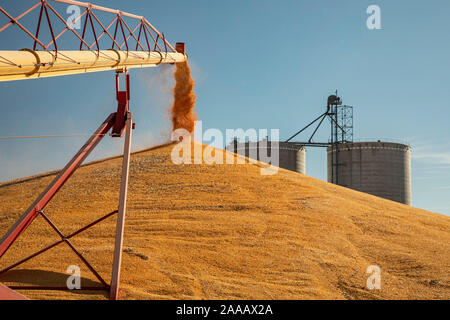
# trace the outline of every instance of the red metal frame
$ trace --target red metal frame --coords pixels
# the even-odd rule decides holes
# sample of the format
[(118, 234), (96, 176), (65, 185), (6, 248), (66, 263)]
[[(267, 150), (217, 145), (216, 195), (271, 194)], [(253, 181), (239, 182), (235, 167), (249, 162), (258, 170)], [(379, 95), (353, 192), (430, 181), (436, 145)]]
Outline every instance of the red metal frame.
[(0, 285), (0, 300), (30, 300), (17, 292), (8, 287), (1, 284)]
[(126, 91), (120, 91), (119, 89), (120, 85), (120, 81), (119, 72), (116, 73), (116, 98), (118, 102), (118, 109), (117, 109), (115, 122), (113, 126), (112, 135), (116, 137), (120, 137), (123, 136), (124, 130), (124, 124), (126, 120), (126, 117), (129, 111), (130, 89), (129, 75), (125, 70), (126, 86)]
[(122, 169), (122, 174), (120, 190), (119, 204), (116, 228), (115, 246), (111, 281), (110, 294), (110, 300), (117, 300), (119, 296), (120, 273), (122, 257), (123, 236), (124, 232), (127, 195), (130, 161), (131, 141), (133, 125), (132, 114), (127, 112), (126, 121), (126, 134), (124, 146)]
[[(116, 210), (111, 212), (97, 220), (67, 236), (63, 234), (49, 218), (45, 215), (43, 211), (39, 211), (39, 213), (61, 238), (61, 239), (19, 261), (0, 271), (0, 275), (16, 267), (41, 254), (51, 249), (64, 242), (68, 245), (96, 277), (102, 285), (102, 287), (92, 287), (98, 289), (109, 290), (109, 286), (97, 272), (94, 268), (84, 257), (72, 244), (69, 240), (80, 233), (90, 228), (98, 223), (115, 214), (119, 211)], [(39, 289), (46, 290), (47, 287), (37, 286), (10, 286), (10, 288), (15, 290), (20, 289)], [(91, 290), (92, 288), (83, 287), (82, 290)], [(65, 288), (67, 291), (68, 289), (66, 286)], [(63, 288), (65, 287), (56, 287), (59, 288)]]
[[(42, 217), (60, 237), (61, 239), (7, 267), (0, 271), (0, 275), (49, 250), (64, 242), (69, 246), (101, 283), (101, 287), (83, 287), (82, 290), (103, 290), (110, 291), (110, 299), (118, 299), (124, 223), (125, 216), (131, 142), (131, 132), (134, 127), (132, 120), (132, 115), (129, 111), (130, 87), (129, 76), (126, 69), (116, 74), (116, 95), (118, 102), (117, 112), (110, 114), (85, 144), (46, 189), (10, 229), (0, 241), (0, 259), (17, 239), (38, 216)], [(112, 137), (121, 137), (126, 129), (122, 179), (119, 203), (119, 209), (111, 212), (69, 235), (64, 235), (44, 212), (46, 206), (71, 176), (80, 166), (102, 139), (112, 128)], [(110, 286), (87, 260), (73, 245), (69, 240), (75, 236), (101, 222), (118, 212), (116, 236), (116, 246), (114, 254), (113, 272)], [(68, 288), (62, 287), (34, 286), (11, 286), (10, 289), (63, 290), (68, 290)], [(119, 73), (123, 73), (126, 78), (126, 90), (119, 91)]]
[[(116, 74), (116, 96), (118, 103), (117, 111), (111, 114), (47, 188), (10, 229), (0, 241), (0, 259), (27, 228), (40, 215), (62, 239), (40, 250), (12, 265), (0, 271), (0, 275), (64, 242), (72, 249), (97, 278), (101, 282), (101, 287), (84, 287), (83, 290), (110, 290), (110, 299), (118, 299), (123, 236), (125, 217), (132, 130), (134, 126), (129, 108), (130, 90), (129, 76), (125, 69)], [(91, 51), (95, 44), (97, 54), (100, 54), (101, 46), (100, 39), (106, 34), (112, 42), (111, 49), (122, 50), (126, 48), (127, 53), (131, 54), (130, 49), (135, 41), (135, 51), (141, 50), (146, 52), (157, 51), (167, 53), (169, 49), (173, 52), (179, 52), (185, 54), (184, 44), (177, 44), (175, 49), (166, 39), (164, 33), (161, 33), (144, 17), (87, 3), (71, 0), (51, 0), (60, 3), (82, 7), (84, 11), (69, 25), (59, 12), (46, 0), (40, 0), (15, 18), (0, 6), (0, 15), (5, 15), (10, 21), (0, 28), (0, 33), (4, 31), (11, 26), (15, 25), (28, 35), (33, 41), (33, 50), (39, 48), (49, 52), (56, 57), (58, 50), (57, 40), (69, 30), (80, 42), (79, 50), (86, 48)], [(124, 154), (122, 172), (122, 179), (118, 210), (110, 213), (69, 235), (64, 235), (44, 212), (46, 206), (102, 139), (112, 128), (112, 137), (122, 137), (125, 133)], [(115, 247), (111, 285), (107, 284), (77, 249), (73, 246), (69, 239), (117, 213), (117, 221)], [(30, 32), (19, 20), (40, 6), (40, 10), (35, 33)], [(45, 45), (41, 36), (41, 26), (44, 14), (51, 36), (51, 41)], [(32, 290), (69, 290), (64, 287), (20, 286), (10, 288)], [(96, 15), (96, 11), (110, 13), (115, 16), (106, 27)], [(56, 16), (64, 25), (63, 29), (57, 34), (52, 23), (52, 16)], [(85, 16), (82, 35), (78, 34), (71, 26)], [(126, 80), (126, 90), (119, 91), (119, 73), (124, 73)], [(132, 30), (124, 18), (138, 20), (136, 25)], [(87, 42), (87, 37), (90, 28), (94, 39), (90, 46)], [(101, 27), (102, 32), (97, 36), (96, 25)], [(120, 44), (118, 31), (124, 40)], [(114, 37), (109, 30), (114, 26)], [(48, 50), (52, 45), (55, 50)]]
[(186, 48), (185, 43), (177, 42), (176, 45), (176, 51), (180, 53), (185, 54), (185, 50)]
[(43, 210), (49, 202), (65, 183), (92, 151), (95, 147), (113, 126), (115, 119), (115, 113), (110, 115), (91, 137), (75, 156), (66, 166), (47, 188), (19, 219), (16, 223), (0, 241), (0, 258), (2, 257), (14, 242), (33, 221), (38, 216), (39, 212)]
[[(136, 43), (136, 51), (140, 50), (149, 52), (158, 50), (168, 52), (168, 48), (173, 52), (177, 52), (175, 48), (165, 39), (164, 33), (160, 33), (148, 20), (143, 17), (132, 14), (87, 3), (69, 0), (52, 0), (52, 1), (70, 5), (76, 5), (85, 9), (80, 16), (73, 20), (70, 26), (66, 21), (53, 6), (49, 4), (49, 0), (41, 0), (15, 18), (0, 6), (0, 13), (3, 13), (10, 21), (0, 28), (0, 33), (12, 25), (16, 25), (33, 39), (33, 50), (36, 50), (38, 45), (44, 50), (48, 50), (53, 45), (56, 55), (58, 51), (57, 41), (66, 31), (70, 30), (80, 41), (79, 51), (85, 46), (90, 51), (95, 44), (97, 52), (101, 50), (99, 41), (106, 33), (112, 41), (111, 49), (117, 48), (122, 51), (125, 45), (126, 51), (130, 51), (130, 45), (129, 41), (132, 37)], [(40, 6), (40, 8), (36, 30), (34, 35), (18, 21)], [(52, 39), (46, 46), (39, 38), (44, 13), (46, 18)], [(94, 11), (106, 12), (116, 15), (113, 19), (106, 28)], [(56, 35), (51, 20), (50, 10), (64, 25), (64, 29)], [(71, 27), (84, 16), (86, 15), (81, 36)], [(86, 35), (89, 27), (95, 39), (90, 46), (86, 41)], [(132, 30), (123, 17), (139, 21)], [(117, 32), (119, 28), (123, 39), (123, 43), (119, 45)], [(103, 32), (97, 36), (94, 20)], [(115, 28), (114, 37), (110, 34), (109, 30), (115, 23)], [(145, 43), (141, 43), (141, 35), (143, 32), (145, 39)], [(153, 51), (150, 44), (150, 37), (153, 42)], [(137, 29), (139, 33), (137, 37), (134, 35)], [(158, 42), (162, 40), (162, 45)], [(125, 34), (128, 30), (128, 35)]]

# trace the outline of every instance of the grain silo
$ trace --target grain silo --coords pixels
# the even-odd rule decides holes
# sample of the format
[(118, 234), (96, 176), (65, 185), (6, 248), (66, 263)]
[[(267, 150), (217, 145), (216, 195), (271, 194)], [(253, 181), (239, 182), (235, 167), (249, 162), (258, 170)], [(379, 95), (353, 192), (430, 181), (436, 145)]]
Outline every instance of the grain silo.
[(379, 142), (371, 142), (349, 143), (336, 144), (327, 148), (327, 165), (328, 181), (345, 187), (402, 203), (411, 205), (411, 160), (410, 156), (411, 150), (409, 146), (402, 144), (377, 141)]
[(306, 174), (306, 147), (297, 145), (291, 143), (279, 142), (279, 167), (282, 168), (293, 171), (303, 174)]
[[(284, 142), (278, 142), (278, 149), (279, 157), (277, 166), (281, 168), (304, 174), (306, 174), (306, 147), (292, 143)], [(235, 140), (229, 147), (228, 145), (227, 150), (234, 152), (249, 158), (264, 162), (263, 154), (268, 156), (272, 156), (272, 141), (263, 140), (258, 142), (251, 142), (239, 143)]]

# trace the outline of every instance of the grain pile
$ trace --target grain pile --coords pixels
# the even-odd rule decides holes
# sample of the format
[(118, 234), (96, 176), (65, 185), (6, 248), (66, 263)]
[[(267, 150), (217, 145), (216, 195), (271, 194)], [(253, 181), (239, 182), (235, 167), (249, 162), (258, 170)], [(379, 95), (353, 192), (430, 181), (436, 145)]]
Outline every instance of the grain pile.
[[(173, 165), (170, 159), (171, 145), (137, 153), (132, 156), (128, 210), (125, 233), (121, 299), (446, 299), (450, 298), (450, 218), (354, 191), (281, 169), (277, 175), (261, 176), (259, 165)], [(115, 210), (117, 205), (121, 165), (121, 158), (115, 158), (91, 164), (80, 169), (47, 207), (46, 213), (64, 233), (70, 233), (108, 212)], [(76, 256), (63, 244), (18, 268), (0, 276), (0, 282), (5, 284), (48, 285), (64, 285), (67, 278), (66, 270), (69, 265), (82, 265)], [(0, 231), (3, 235), (55, 175), (49, 174), (0, 185)], [(109, 282), (111, 268), (115, 217), (73, 238), (73, 243)], [(39, 217), (1, 260), (1, 268), (59, 238)], [(96, 292), (21, 291), (29, 297), (36, 299), (105, 299), (106, 295)], [(366, 290), (366, 270), (369, 265), (381, 266), (381, 291)], [(96, 278), (82, 266), (82, 286), (97, 286)]]

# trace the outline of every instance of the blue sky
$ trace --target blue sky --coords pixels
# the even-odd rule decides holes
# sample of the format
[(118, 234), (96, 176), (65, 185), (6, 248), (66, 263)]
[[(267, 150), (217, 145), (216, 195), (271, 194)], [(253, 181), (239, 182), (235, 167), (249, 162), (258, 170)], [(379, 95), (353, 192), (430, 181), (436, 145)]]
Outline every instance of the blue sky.
[[(449, 79), (450, 63), (450, 2), (446, 0), (385, 1), (373, 0), (270, 1), (266, 0), (221, 1), (175, 0), (169, 2), (97, 0), (93, 3), (145, 16), (172, 42), (185, 41), (196, 84), (198, 117), (203, 121), (203, 129), (216, 128), (224, 131), (228, 128), (279, 128), (281, 139), (286, 138), (324, 111), (327, 95), (338, 89), (346, 104), (354, 106), (355, 140), (398, 140), (408, 142), (412, 147), (413, 206), (450, 215), (450, 141), (449, 137), (450, 101)], [(1, 83), (0, 88), (2, 115), (0, 119), (0, 136), (91, 133), (115, 106), (113, 90), (114, 73), (107, 72), (94, 74)], [(170, 89), (173, 84), (170, 67), (132, 71), (132, 107), (137, 123), (135, 149), (163, 142), (170, 129), (168, 110), (171, 102)], [(62, 167), (81, 146), (85, 138), (0, 141), (0, 182)], [(326, 154), (324, 149), (310, 149), (307, 156), (307, 174), (322, 179), (326, 179)], [(4, 50), (21, 49), (33, 45), (27, 37), (12, 29), (0, 33), (0, 42)], [(366, 8), (373, 3), (381, 7), (382, 30), (368, 30), (366, 26)], [(121, 142), (108, 138), (89, 159), (120, 153)], [(35, 1), (1, 1), (1, 6), (16, 15)], [(326, 139), (329, 131), (325, 129), (318, 137)], [(7, 22), (1, 16), (0, 26)]]

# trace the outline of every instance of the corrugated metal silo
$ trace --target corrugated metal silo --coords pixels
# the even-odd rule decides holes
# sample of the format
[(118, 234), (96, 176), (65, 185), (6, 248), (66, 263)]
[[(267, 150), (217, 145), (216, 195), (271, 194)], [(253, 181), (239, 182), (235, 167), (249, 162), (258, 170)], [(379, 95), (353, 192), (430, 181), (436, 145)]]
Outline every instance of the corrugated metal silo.
[(327, 161), (328, 181), (339, 185), (363, 192), (409, 205), (411, 204), (411, 149), (408, 145), (386, 142), (361, 142), (359, 143), (348, 143), (340, 144), (327, 148)]
[(282, 168), (293, 171), (303, 174), (306, 174), (306, 148), (302, 146), (298, 146), (293, 144), (284, 142), (279, 142), (279, 167)]
[[(292, 143), (279, 142), (279, 163), (278, 167), (304, 174), (306, 174), (306, 147), (296, 145)], [(262, 153), (272, 156), (272, 143), (268, 141), (264, 143), (258, 142), (251, 142), (239, 143), (235, 142), (234, 145), (230, 145), (229, 149), (241, 155), (264, 162), (261, 156)]]

